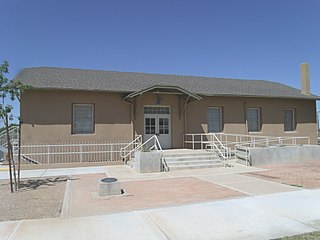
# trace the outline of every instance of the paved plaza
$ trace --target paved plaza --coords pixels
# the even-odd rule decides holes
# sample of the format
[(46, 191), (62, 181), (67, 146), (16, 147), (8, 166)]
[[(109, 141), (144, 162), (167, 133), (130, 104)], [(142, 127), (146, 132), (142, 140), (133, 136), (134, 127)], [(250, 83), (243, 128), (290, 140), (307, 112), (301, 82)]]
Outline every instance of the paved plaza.
[[(60, 169), (26, 170), (22, 172), (22, 178), (64, 176), (68, 176), (61, 215), (59, 218), (32, 219), (4, 222), (0, 223), (0, 240), (31, 239), (270, 239), (320, 230), (320, 189), (308, 189), (256, 176), (270, 173), (273, 169), (249, 167), (234, 164), (230, 167), (186, 170), (158, 173), (141, 174), (126, 166), (95, 167)], [(99, 197), (98, 192), (98, 180), (107, 176), (118, 178), (125, 192), (124, 196), (112, 197)], [(0, 171), (0, 179), (8, 179), (6, 171)]]

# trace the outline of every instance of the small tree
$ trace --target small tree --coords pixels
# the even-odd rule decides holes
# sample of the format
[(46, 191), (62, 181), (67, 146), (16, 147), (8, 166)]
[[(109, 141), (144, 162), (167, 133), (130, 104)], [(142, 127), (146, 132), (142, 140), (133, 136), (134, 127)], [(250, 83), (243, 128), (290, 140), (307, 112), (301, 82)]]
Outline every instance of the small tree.
[[(8, 98), (12, 101), (18, 100), (20, 102), (21, 93), (31, 87), (18, 81), (9, 80), (5, 75), (9, 73), (9, 65), (7, 61), (4, 61), (0, 66), (0, 98), (2, 101), (0, 104), (0, 117), (4, 122), (7, 133), (7, 142), (8, 156), (9, 166), (10, 178), (11, 192), (13, 192), (12, 171), (11, 167), (13, 167), (14, 178), (15, 186), (15, 190), (17, 190), (16, 177), (15, 165), (13, 157), (13, 151), (10, 138), (9, 131), (9, 121), (13, 121), (13, 117), (11, 113), (13, 106), (7, 103), (6, 100)], [(18, 183), (20, 180), (20, 155), (18, 161), (19, 162), (18, 166)], [(20, 133), (19, 135), (19, 153), (20, 151)]]

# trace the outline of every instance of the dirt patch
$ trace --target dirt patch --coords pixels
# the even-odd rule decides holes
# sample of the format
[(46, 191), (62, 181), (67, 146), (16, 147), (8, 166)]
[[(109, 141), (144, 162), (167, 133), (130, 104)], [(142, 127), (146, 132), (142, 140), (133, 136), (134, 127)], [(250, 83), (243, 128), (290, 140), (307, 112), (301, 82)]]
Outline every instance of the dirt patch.
[(283, 164), (271, 165), (267, 165), (259, 166), (260, 168), (264, 168), (270, 170), (268, 171), (249, 173), (243, 174), (246, 175), (277, 182), (286, 184), (288, 185), (302, 187), (310, 189), (320, 188), (320, 161), (311, 161), (313, 162), (297, 163)]
[(70, 207), (69, 213), (71, 217), (89, 216), (91, 215), (130, 211), (137, 210), (179, 205), (191, 203), (204, 202), (213, 200), (231, 198), (243, 196), (244, 194), (193, 177), (173, 178), (154, 180), (145, 180), (121, 182), (121, 186), (127, 195), (118, 197), (107, 198), (103, 197), (98, 198), (98, 180), (106, 176), (102, 174), (94, 174), (90, 175), (72, 176)]
[(276, 239), (274, 240), (319, 240), (320, 238), (320, 231), (318, 231), (316, 232), (306, 233), (304, 234), (292, 236)]
[(0, 180), (0, 198), (1, 204), (0, 221), (4, 221), (28, 219), (48, 218), (59, 217), (61, 211), (65, 188), (67, 177), (53, 177), (51, 178), (42, 178), (24, 179), (21, 183), (21, 188), (17, 191), (13, 193), (10, 192), (10, 185), (8, 180)]

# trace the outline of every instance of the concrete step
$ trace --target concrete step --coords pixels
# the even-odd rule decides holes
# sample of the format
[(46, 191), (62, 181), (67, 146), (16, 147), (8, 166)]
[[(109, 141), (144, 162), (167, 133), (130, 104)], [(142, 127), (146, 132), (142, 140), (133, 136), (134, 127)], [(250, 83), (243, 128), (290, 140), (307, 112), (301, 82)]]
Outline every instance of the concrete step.
[(170, 166), (186, 166), (193, 165), (197, 165), (214, 164), (223, 162), (219, 159), (215, 160), (202, 160), (198, 161), (200, 160), (188, 161), (190, 160), (186, 161), (169, 161), (171, 162), (166, 161), (167, 165)]
[(196, 150), (182, 149), (180, 150), (165, 150), (164, 152), (164, 156), (167, 157), (175, 157), (192, 156), (209, 156), (213, 154), (212, 152), (209, 152), (205, 150)]
[[(213, 152), (209, 152), (205, 150), (200, 150), (180, 149), (174, 149), (170, 150), (164, 150), (164, 158), (169, 169), (169, 171), (175, 170), (203, 168), (221, 167), (224, 165), (222, 161), (218, 155)], [(134, 159), (131, 160), (133, 161), (127, 162), (127, 166), (128, 165), (134, 168)]]
[(164, 157), (178, 157), (193, 156), (195, 157), (200, 156), (210, 156), (215, 155), (215, 152), (200, 152), (198, 153), (182, 153), (172, 154), (168, 154), (164, 153)]
[(223, 166), (223, 162), (217, 154), (213, 152), (209, 152), (205, 150), (201, 149), (199, 150), (181, 149), (175, 149), (173, 150), (165, 151), (164, 153), (164, 157), (167, 165), (169, 169), (169, 171), (187, 169), (206, 168), (219, 167)]
[(214, 160), (220, 160), (220, 159), (217, 155), (213, 155), (212, 152), (210, 155), (200, 156), (199, 155), (195, 156), (184, 156), (180, 157), (174, 156), (175, 157), (169, 156), (171, 157), (166, 156), (164, 157), (166, 161), (166, 162), (179, 161), (197, 161)]
[(132, 159), (126, 162), (126, 165), (130, 166), (128, 167), (134, 168), (135, 164), (135, 160), (133, 157)]
[(223, 163), (221, 162), (219, 163), (212, 164), (192, 165), (188, 165), (172, 166), (167, 166), (169, 167), (169, 171), (180, 170), (193, 169), (208, 168), (223, 167)]

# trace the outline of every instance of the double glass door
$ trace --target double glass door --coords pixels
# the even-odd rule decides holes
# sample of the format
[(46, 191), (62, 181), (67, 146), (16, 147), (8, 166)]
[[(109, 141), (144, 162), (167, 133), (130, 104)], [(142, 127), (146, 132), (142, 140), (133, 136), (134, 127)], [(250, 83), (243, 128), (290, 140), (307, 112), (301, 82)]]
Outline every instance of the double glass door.
[(168, 107), (161, 107), (158, 106), (154, 107), (145, 107), (144, 112), (144, 141), (148, 139), (153, 135), (157, 135), (158, 138), (162, 148), (171, 148), (171, 128), (170, 130), (171, 121), (170, 108)]

